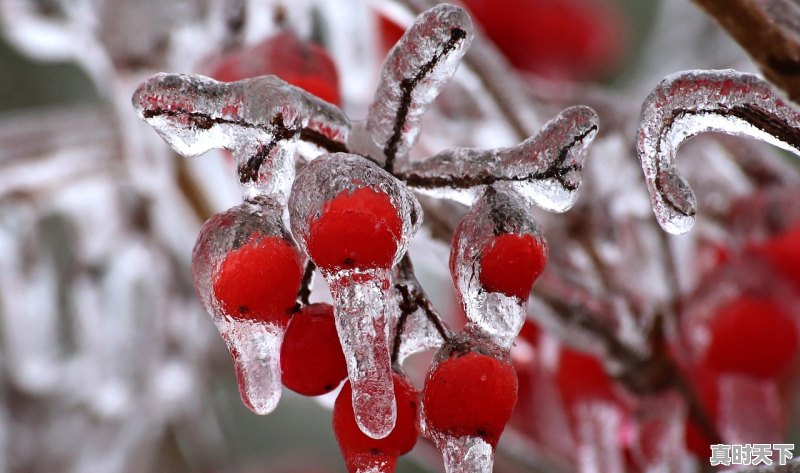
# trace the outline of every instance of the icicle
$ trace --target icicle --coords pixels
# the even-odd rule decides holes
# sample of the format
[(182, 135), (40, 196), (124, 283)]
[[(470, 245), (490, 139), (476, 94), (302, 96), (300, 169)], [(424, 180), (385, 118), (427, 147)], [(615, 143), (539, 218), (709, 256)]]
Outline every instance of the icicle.
[[(547, 245), (532, 215), (532, 204), (506, 185), (490, 187), (476, 203), (458, 227), (454, 236), (450, 263), (452, 276), (470, 322), (479, 330), (490, 337), (499, 346), (509, 350), (524, 323), (530, 286), (543, 268), (546, 260)], [(511, 247), (500, 257), (504, 271), (514, 274), (514, 287), (491, 287), (488, 270), (486, 278), (482, 273), (485, 259), (493, 255), (492, 251), (500, 245), (499, 241), (507, 235), (511, 237)], [(508, 254), (513, 254), (513, 259), (509, 259)], [(519, 290), (521, 294), (511, 294)]]
[(679, 234), (689, 231), (695, 220), (697, 202), (690, 185), (680, 174), (675, 163), (676, 151), (685, 141), (701, 133), (716, 132), (752, 138), (769, 143), (800, 155), (800, 113), (784, 102), (763, 79), (755, 75), (728, 70), (713, 71), (685, 71), (666, 77), (651, 93), (643, 104), (637, 141), (637, 151), (646, 179), (655, 216), (664, 230), (670, 233)]
[(508, 182), (515, 190), (541, 208), (557, 212), (564, 212), (574, 204), (580, 183), (585, 151), (596, 135), (598, 128), (598, 117), (590, 107), (576, 106), (562, 111), (558, 116), (546, 123), (539, 133), (514, 147), (489, 150), (462, 148), (447, 150), (423, 161), (404, 164), (395, 174), (410, 186), (421, 192), (437, 197), (448, 198), (469, 205), (480, 195), (486, 186), (501, 182)]
[(388, 435), (394, 426), (396, 413), (389, 354), (390, 316), (389, 305), (394, 302), (391, 286), (390, 270), (405, 253), (408, 243), (421, 222), (421, 209), (415, 198), (399, 181), (371, 162), (357, 155), (338, 153), (318, 157), (303, 168), (295, 180), (289, 200), (290, 221), (293, 233), (305, 251), (318, 267), (328, 283), (335, 302), (335, 316), (353, 390), (353, 406), (357, 423), (364, 433), (374, 438), (382, 438)]
[(417, 139), (420, 128), (420, 120), (442, 89), (454, 74), (473, 37), (473, 27), (470, 17), (462, 8), (446, 4), (440, 4), (421, 14), (389, 53), (383, 65), (381, 80), (369, 110), (364, 132), (369, 136), (371, 143), (359, 136), (353, 146), (377, 159), (381, 157), (386, 160), (386, 168), (391, 172), (394, 162), (403, 160)]
[(133, 105), (139, 115), (152, 126), (182, 156), (196, 156), (214, 148), (225, 148), (231, 151), (236, 159), (240, 183), (247, 198), (263, 195), (285, 200), (294, 177), (295, 168), (293, 158), (298, 139), (332, 151), (342, 150), (349, 131), (349, 121), (338, 108), (286, 83), (275, 76), (263, 76), (231, 83), (223, 83), (199, 75), (157, 74), (142, 84), (133, 95)]
[(255, 202), (247, 202), (214, 216), (206, 222), (199, 236), (193, 252), (192, 269), (195, 288), (206, 310), (211, 314), (220, 333), (226, 342), (236, 369), (243, 402), (257, 414), (267, 414), (276, 407), (281, 393), (280, 366), (280, 345), (300, 287), (303, 270), (302, 261), (281, 221), (282, 206), (275, 201), (261, 200)]

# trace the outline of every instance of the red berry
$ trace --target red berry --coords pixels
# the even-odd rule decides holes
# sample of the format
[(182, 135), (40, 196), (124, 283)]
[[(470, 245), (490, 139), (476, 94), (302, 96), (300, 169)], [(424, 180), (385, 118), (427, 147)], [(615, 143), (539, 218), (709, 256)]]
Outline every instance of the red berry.
[(308, 246), (309, 255), (318, 266), (325, 270), (384, 268), (391, 268), (397, 249), (397, 242), (401, 236), (402, 222), (388, 195), (369, 187), (361, 187), (351, 192), (347, 189), (325, 204), (320, 217), (310, 223)]
[(302, 276), (302, 267), (299, 255), (291, 244), (279, 237), (253, 235), (248, 242), (228, 253), (220, 264), (213, 277), (213, 289), (215, 297), (219, 302), (224, 313), (229, 317), (275, 323), (285, 326), (294, 307)]
[(780, 275), (792, 282), (800, 289), (800, 224), (776, 236), (755, 248), (755, 252), (760, 255), (770, 263)]
[(613, 386), (610, 378), (603, 367), (602, 363), (595, 357), (563, 346), (560, 355), (558, 368), (556, 374), (556, 381), (565, 403), (570, 406), (582, 401), (593, 400), (614, 400)]
[(408, 452), (414, 447), (419, 433), (417, 418), (418, 394), (412, 385), (401, 375), (393, 372), (393, 380), (397, 409), (397, 418), (394, 430), (384, 439), (373, 439), (362, 433), (356, 422), (352, 404), (352, 389), (349, 381), (344, 385), (335, 402), (333, 413), (333, 424), (334, 432), (350, 473), (358, 471), (367, 471), (380, 464), (379, 472), (393, 472), (398, 457)]
[(319, 395), (332, 391), (347, 375), (347, 368), (336, 329), (332, 305), (320, 303), (303, 307), (301, 311), (293, 315), (285, 334), (280, 355), (283, 385), (300, 394), (311, 396)]
[(269, 38), (254, 46), (225, 56), (214, 65), (209, 75), (220, 81), (231, 82), (253, 77), (270, 74), (275, 75), (287, 82), (333, 104), (341, 105), (341, 98), (339, 92), (338, 76), (334, 62), (325, 50), (313, 43), (301, 40), (292, 31), (286, 31)]
[(505, 234), (493, 237), (484, 248), (480, 263), (480, 282), (484, 289), (490, 292), (500, 292), (510, 297), (515, 297), (523, 301), (527, 301), (533, 283), (543, 272), (547, 258), (547, 246), (531, 235)]
[(710, 323), (711, 343), (706, 354), (707, 363), (721, 372), (735, 372), (761, 378), (774, 378), (787, 370), (795, 359), (798, 349), (798, 339), (797, 328), (793, 320), (774, 300), (748, 296), (742, 296), (719, 308)]
[(556, 79), (586, 79), (610, 72), (620, 61), (624, 47), (625, 27), (621, 13), (614, 3), (582, 0), (464, 0), (465, 4), (487, 35), (517, 68)]
[(474, 352), (467, 353), (440, 361), (428, 374), (423, 391), (423, 406), (426, 423), (434, 434), (456, 437), (471, 436), (479, 436), (494, 447), (507, 424), (517, 400), (518, 382), (516, 374), (510, 362)]

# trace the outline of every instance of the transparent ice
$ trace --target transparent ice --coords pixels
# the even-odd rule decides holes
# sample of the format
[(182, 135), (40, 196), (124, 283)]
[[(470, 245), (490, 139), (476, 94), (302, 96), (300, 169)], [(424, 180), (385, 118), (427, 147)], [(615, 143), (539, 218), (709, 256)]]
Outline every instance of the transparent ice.
[(229, 252), (243, 245), (265, 237), (279, 237), (293, 246), (291, 237), (283, 226), (282, 219), (283, 207), (277, 202), (263, 199), (253, 202), (245, 202), (208, 220), (201, 231), (193, 252), (192, 271), (195, 289), (206, 311), (212, 315), (215, 325), (225, 341), (236, 369), (242, 400), (254, 412), (261, 415), (269, 413), (277, 406), (281, 393), (280, 348), (285, 328), (277, 324), (254, 320), (243, 319), (233, 314), (225, 313), (223, 306), (215, 295), (214, 286), (220, 266)]
[(447, 4), (440, 4), (422, 13), (389, 53), (383, 65), (380, 82), (369, 110), (364, 131), (369, 136), (376, 151), (370, 154), (381, 153), (375, 159), (383, 158), (391, 171), (391, 161), (404, 159), (416, 141), (420, 130), (420, 119), (455, 72), (461, 59), (471, 43), (473, 36), (473, 26), (470, 17), (462, 8)]
[(800, 155), (800, 113), (783, 101), (767, 82), (758, 76), (730, 70), (686, 71), (668, 76), (654, 89), (643, 104), (637, 139), (637, 153), (643, 169), (655, 215), (659, 223), (665, 231), (675, 234), (685, 233), (693, 226), (697, 209), (697, 202), (692, 188), (679, 172), (675, 160), (678, 148), (687, 140), (701, 133), (715, 132), (748, 137), (766, 142)]
[(481, 438), (476, 436), (466, 436), (462, 437), (450, 437), (444, 440), (444, 444), (442, 447), (445, 469), (446, 473), (491, 473), (493, 469), (494, 457), (494, 449), (490, 444)]
[[(353, 406), (357, 423), (364, 433), (374, 438), (385, 438), (395, 426), (396, 414), (390, 356), (390, 332), (395, 310), (390, 308), (393, 302), (390, 268), (330, 269), (319, 267), (333, 294), (337, 329), (344, 352), (353, 394)], [(325, 204), (344, 192), (352, 192), (364, 186), (386, 193), (402, 222), (401, 234), (393, 260), (395, 265), (405, 253), (410, 239), (419, 227), (422, 217), (422, 210), (411, 192), (395, 178), (373, 163), (357, 155), (342, 153), (336, 153), (321, 156), (307, 164), (298, 174), (292, 188), (289, 200), (290, 223), (293, 234), (308, 255), (310, 223), (322, 215)]]
[(480, 283), (481, 257), (493, 238), (503, 234), (532, 235), (542, 248), (547, 246), (533, 216), (533, 203), (518, 194), (507, 182), (494, 186), (490, 186), (476, 202), (457, 228), (454, 236), (451, 257), (452, 276), (468, 319), (474, 328), (489, 336), (499, 346), (509, 350), (526, 319), (527, 299), (521, 301), (514, 297), (498, 292), (489, 292), (482, 288)]
[(567, 109), (545, 124), (537, 134), (516, 146), (491, 150), (464, 148), (457, 148), (444, 151), (426, 160), (403, 163), (396, 174), (417, 191), (437, 197), (449, 198), (468, 205), (480, 196), (486, 185), (502, 182), (507, 183), (523, 196), (545, 210), (564, 212), (574, 204), (577, 197), (586, 150), (598, 132), (598, 117), (590, 107), (576, 106)]
[(133, 105), (140, 117), (146, 121), (182, 156), (196, 156), (215, 148), (225, 148), (232, 152), (236, 160), (240, 183), (246, 198), (262, 195), (286, 201), (295, 173), (294, 155), (299, 139), (326, 146), (339, 147), (346, 141), (350, 126), (347, 117), (336, 107), (274, 76), (263, 76), (231, 83), (223, 83), (199, 75), (165, 74), (161, 73), (150, 78), (139, 87), (133, 97)]

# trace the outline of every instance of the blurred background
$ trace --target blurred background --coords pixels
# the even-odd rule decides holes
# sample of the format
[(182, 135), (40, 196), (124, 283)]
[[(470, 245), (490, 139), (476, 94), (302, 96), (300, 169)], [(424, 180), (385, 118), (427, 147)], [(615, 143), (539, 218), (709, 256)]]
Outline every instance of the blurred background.
[[(0, 0), (0, 327), (0, 472), (240, 472), (333, 473), (346, 471), (329, 424), (334, 395), (312, 400), (285, 390), (277, 411), (263, 418), (250, 413), (241, 402), (225, 345), (195, 298), (190, 276), (191, 248), (204, 219), (239, 202), (233, 166), (221, 150), (190, 160), (177, 157), (134, 113), (129, 97), (141, 81), (157, 71), (201, 73), (218, 77), (237, 67), (259, 74), (274, 73), (341, 106), (352, 119), (363, 118), (377, 84), (382, 58), (425, 1), (140, 0)], [(617, 292), (597, 289), (598, 272), (581, 263), (558, 265), (575, 257), (570, 245), (580, 239), (567, 231), (561, 216), (541, 215), (546, 236), (551, 228), (555, 266), (576, 272), (571, 282), (631, 308), (611, 324), (626, 341), (641, 347), (661, 300), (689, 297), (705, 278), (711, 248), (728, 253), (749, 232), (728, 233), (741, 219), (723, 217), (741, 197), (760, 193), (764, 181), (786, 190), (797, 182), (797, 171), (775, 149), (731, 138), (697, 139), (688, 171), (702, 189), (701, 204), (716, 218), (701, 223), (696, 236), (667, 242), (682, 266), (679, 287), (671, 286), (662, 253), (647, 244), (657, 240), (632, 147), (641, 102), (663, 76), (690, 68), (755, 69), (743, 51), (689, 0), (470, 0), (465, 3), (485, 32), (478, 40), (490, 49), (481, 53), (505, 80), (495, 85), (521, 104), (521, 127), (531, 133), (563, 107), (582, 102), (597, 108), (603, 129), (593, 149), (581, 200), (568, 224), (584, 222), (586, 235), (602, 248), (599, 264), (631, 284)], [(583, 392), (593, 387), (559, 385), (553, 372), (537, 381), (565, 337), (591, 355), (576, 371), (578, 379), (600, 366), (598, 383), (615, 392), (611, 418), (617, 430), (585, 437), (567, 420), (569, 407), (545, 419), (554, 392), (531, 394), (500, 445), (496, 471), (688, 471), (708, 462), (684, 443), (686, 406), (670, 399), (623, 394), (596, 344), (537, 318), (544, 309), (533, 300), (529, 336), (516, 347), (516, 361), (540, 386)], [(474, 77), (464, 66), (429, 114), (415, 155), (421, 158), (448, 146), (502, 146), (521, 141), (487, 90), (476, 89)], [(448, 247), (424, 231), (410, 248), (420, 279), (441, 311), (457, 326), (460, 317), (447, 270)], [(764, 441), (792, 439), (793, 380), (746, 385), (776, 402), (775, 422), (763, 427)], [(642, 429), (641, 409), (677, 418), (653, 443), (678, 445), (669, 453), (647, 455), (634, 438)], [(400, 460), (400, 472), (442, 471), (439, 453), (422, 440), (412, 454)], [(749, 180), (744, 154), (766, 161), (773, 180)], [(413, 378), (421, 381), (430, 353), (409, 362)], [(682, 320), (667, 323), (671, 338), (680, 338)], [(288, 31), (296, 40), (271, 43), (270, 39)], [(591, 456), (605, 449), (612, 460)], [(625, 231), (638, 234), (632, 247)]]

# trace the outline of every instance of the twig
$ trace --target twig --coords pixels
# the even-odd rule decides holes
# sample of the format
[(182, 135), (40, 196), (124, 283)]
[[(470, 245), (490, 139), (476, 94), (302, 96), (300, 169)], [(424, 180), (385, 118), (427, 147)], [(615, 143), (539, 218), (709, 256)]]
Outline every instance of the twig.
[(800, 33), (800, 6), (790, 0), (692, 0), (720, 24), (727, 32), (750, 56), (768, 80), (785, 92), (792, 101), (800, 104)]
[(302, 279), (300, 288), (297, 295), (298, 303), (302, 305), (308, 305), (311, 292), (311, 286), (313, 282), (313, 278), (316, 266), (310, 259), (306, 265)]

